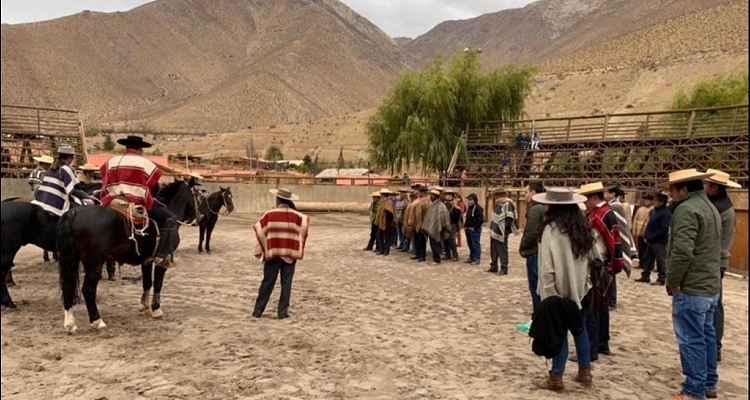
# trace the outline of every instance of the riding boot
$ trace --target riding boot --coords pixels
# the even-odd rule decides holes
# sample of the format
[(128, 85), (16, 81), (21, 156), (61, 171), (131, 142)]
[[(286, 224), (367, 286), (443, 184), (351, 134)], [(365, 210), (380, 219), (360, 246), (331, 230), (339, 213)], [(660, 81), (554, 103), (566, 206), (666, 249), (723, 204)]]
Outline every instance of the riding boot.
[(174, 218), (170, 218), (165, 221), (163, 226), (159, 228), (159, 242), (157, 245), (156, 255), (154, 258), (154, 263), (158, 266), (166, 268), (172, 267), (172, 258), (171, 256), (176, 246), (177, 240), (177, 227)]

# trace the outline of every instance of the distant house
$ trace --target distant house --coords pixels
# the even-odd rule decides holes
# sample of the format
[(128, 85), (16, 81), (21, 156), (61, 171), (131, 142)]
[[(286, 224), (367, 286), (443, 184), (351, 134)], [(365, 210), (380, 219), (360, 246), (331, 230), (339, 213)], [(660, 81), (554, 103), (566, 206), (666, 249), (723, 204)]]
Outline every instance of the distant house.
[(339, 169), (335, 168), (329, 168), (319, 173), (316, 177), (324, 182), (329, 182), (338, 185), (360, 185), (364, 186), (369, 185), (373, 185), (384, 186), (388, 185), (389, 181), (387, 177), (383, 177), (365, 168), (343, 168)]

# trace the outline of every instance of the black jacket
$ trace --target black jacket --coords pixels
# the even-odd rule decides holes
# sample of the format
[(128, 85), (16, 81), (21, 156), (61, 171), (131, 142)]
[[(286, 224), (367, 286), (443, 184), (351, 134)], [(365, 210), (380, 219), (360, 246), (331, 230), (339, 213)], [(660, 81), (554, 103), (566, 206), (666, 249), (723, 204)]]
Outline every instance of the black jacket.
[(476, 230), (480, 229), (484, 222), (484, 210), (480, 205), (475, 203), (474, 207), (468, 207), (466, 213), (465, 223), (464, 224), (465, 228), (472, 228)]
[(575, 336), (582, 334), (584, 328), (581, 313), (576, 304), (571, 300), (555, 296), (544, 299), (533, 321), (528, 335), (533, 338), (532, 347), (534, 354), (550, 359), (556, 356), (560, 353), (563, 341), (567, 341), (567, 332), (569, 331)]
[(654, 208), (647, 224), (644, 236), (648, 243), (661, 244), (667, 244), (669, 237), (669, 232), (671, 221), (671, 213), (666, 206), (663, 206), (658, 208)]

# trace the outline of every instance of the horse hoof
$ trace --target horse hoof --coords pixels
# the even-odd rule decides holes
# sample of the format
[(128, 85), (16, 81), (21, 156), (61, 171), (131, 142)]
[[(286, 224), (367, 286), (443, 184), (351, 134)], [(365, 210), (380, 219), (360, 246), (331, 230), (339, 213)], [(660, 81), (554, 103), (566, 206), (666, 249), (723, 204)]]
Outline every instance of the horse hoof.
[(96, 329), (100, 330), (105, 328), (107, 327), (105, 323), (104, 323), (102, 319), (97, 319), (97, 320), (91, 323), (91, 326)]
[(159, 309), (153, 310), (151, 314), (152, 318), (156, 319), (160, 319), (163, 317), (164, 313), (162, 309), (160, 307)]
[(66, 332), (71, 334), (75, 332), (77, 330), (77, 326), (73, 323), (74, 324), (66, 324), (68, 323), (64, 324), (64, 328)]
[(212, 251), (209, 249), (206, 250), (207, 253), (211, 253)]
[(114, 275), (110, 275), (109, 277), (108, 275), (108, 280), (111, 281), (116, 281), (116, 277)]
[(46, 263), (50, 262), (50, 259), (48, 258), (46, 258), (42, 260)]
[(9, 301), (2, 304), (4, 306), (8, 309), (16, 309), (17, 307), (17, 306), (13, 301)]
[(13, 287), (17, 285), (15, 281), (13, 280), (9, 280), (11, 281), (6, 281), (6, 286), (9, 287)]
[(203, 251), (203, 249), (199, 248), (198, 251), (200, 253), (204, 252)]
[(139, 310), (139, 313), (143, 316), (151, 316), (152, 310), (148, 307), (141, 306)]

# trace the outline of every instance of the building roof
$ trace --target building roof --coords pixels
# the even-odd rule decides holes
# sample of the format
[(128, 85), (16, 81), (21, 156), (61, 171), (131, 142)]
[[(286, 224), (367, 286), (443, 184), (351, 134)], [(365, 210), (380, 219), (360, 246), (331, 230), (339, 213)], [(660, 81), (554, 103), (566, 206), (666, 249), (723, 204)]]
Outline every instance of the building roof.
[(380, 175), (372, 173), (366, 168), (343, 168), (339, 169), (335, 168), (330, 168), (324, 170), (317, 175), (316, 174), (316, 178), (335, 178), (340, 176), (353, 177), (358, 177), (367, 176), (369, 171), (371, 177), (376, 177)]

